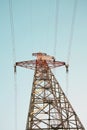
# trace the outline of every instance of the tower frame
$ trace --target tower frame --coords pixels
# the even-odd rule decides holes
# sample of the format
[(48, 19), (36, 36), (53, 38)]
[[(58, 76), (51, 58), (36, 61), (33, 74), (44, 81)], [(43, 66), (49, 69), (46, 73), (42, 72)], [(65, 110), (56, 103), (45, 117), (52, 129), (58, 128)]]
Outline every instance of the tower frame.
[(15, 68), (18, 66), (24, 67), (30, 69), (35, 69), (34, 77), (32, 86), (32, 90), (31, 95), (29, 109), (28, 113), (26, 126), (26, 130), (85, 130), (85, 129), (77, 115), (74, 110), (66, 96), (61, 87), (59, 83), (56, 79), (51, 70), (51, 69), (56, 67), (65, 66), (67, 70), (67, 65), (63, 62), (59, 61), (55, 61), (55, 58), (52, 56), (50, 56), (45, 53), (38, 52), (40, 53), (33, 53), (33, 56), (36, 56), (37, 58), (36, 60), (17, 62), (16, 61)]

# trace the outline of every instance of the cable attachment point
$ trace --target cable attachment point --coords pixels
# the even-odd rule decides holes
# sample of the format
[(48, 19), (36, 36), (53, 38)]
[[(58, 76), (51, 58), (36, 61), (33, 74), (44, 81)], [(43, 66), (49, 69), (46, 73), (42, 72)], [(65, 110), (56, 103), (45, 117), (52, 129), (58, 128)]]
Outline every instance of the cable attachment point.
[(16, 73), (16, 63), (14, 66), (14, 73)]
[(65, 64), (67, 74), (69, 70), (68, 67), (69, 69), (69, 64)]

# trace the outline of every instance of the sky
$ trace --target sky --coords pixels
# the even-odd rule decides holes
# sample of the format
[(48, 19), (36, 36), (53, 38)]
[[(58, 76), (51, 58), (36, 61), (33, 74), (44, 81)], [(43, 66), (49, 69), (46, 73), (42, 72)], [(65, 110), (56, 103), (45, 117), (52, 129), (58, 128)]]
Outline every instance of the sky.
[[(55, 56), (56, 60), (64, 61), (67, 62), (67, 58), (68, 52), (71, 26), (73, 13), (74, 5), (75, 0), (59, 0), (57, 26), (55, 25), (56, 21), (56, 0), (12, 0), (13, 21), (15, 41), (15, 51), (16, 61), (22, 61), (35, 59), (32, 55), (33, 52), (44, 52), (50, 55)], [(87, 128), (87, 72), (87, 0), (77, 0), (77, 4), (75, 21), (74, 26), (73, 35), (70, 58), (68, 80), (69, 84), (67, 90), (66, 76), (66, 72), (64, 67), (58, 68), (55, 69), (55, 76), (65, 93), (68, 94), (67, 96), (75, 111), (76, 112), (85, 128), (86, 130)], [(14, 67), (14, 61), (13, 48), (11, 30), (10, 16), (9, 5), (9, 0), (0, 0), (0, 78), (0, 130), (15, 130), (15, 94)], [(24, 68), (17, 67), (16, 84), (17, 92), (16, 97), (17, 95), (17, 130), (24, 130), (26, 127), (26, 123), (29, 104), (34, 73), (34, 70), (28, 70)], [(55, 50), (55, 33), (57, 35), (56, 48)]]

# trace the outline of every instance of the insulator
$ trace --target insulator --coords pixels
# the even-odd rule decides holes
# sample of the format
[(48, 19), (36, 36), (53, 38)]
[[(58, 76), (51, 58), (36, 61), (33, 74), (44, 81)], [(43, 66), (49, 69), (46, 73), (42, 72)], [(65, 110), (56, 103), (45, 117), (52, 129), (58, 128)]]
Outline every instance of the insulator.
[(16, 74), (16, 65), (14, 65), (14, 71)]

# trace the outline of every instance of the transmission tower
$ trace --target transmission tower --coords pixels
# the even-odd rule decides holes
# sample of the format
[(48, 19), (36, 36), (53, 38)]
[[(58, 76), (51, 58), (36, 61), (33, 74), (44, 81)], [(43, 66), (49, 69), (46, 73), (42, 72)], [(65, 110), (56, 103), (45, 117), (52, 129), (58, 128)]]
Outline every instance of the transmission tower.
[(36, 56), (36, 60), (26, 61), (20, 62), (16, 62), (15, 67), (18, 66), (24, 67), (29, 69), (33, 69), (35, 70), (33, 83), (32, 88), (31, 96), (30, 101), (29, 109), (28, 113), (26, 126), (26, 130), (85, 130), (77, 115), (71, 105), (63, 91), (55, 77), (50, 69), (61, 66), (66, 66), (65, 62), (57, 61), (55, 61), (54, 57), (50, 56), (45, 53), (33, 53), (33, 56)]

